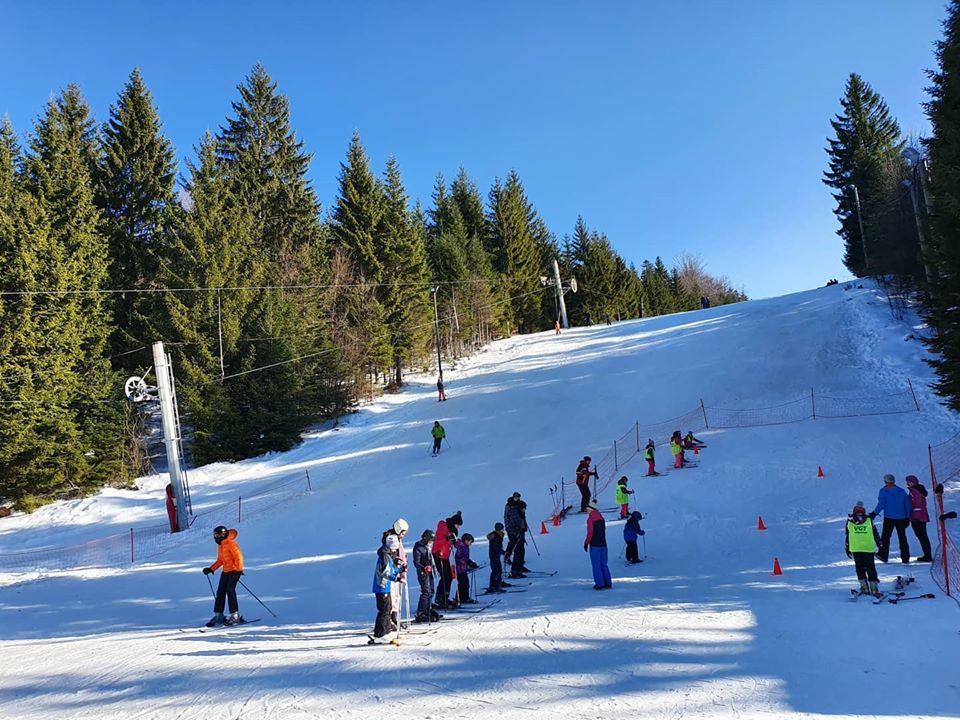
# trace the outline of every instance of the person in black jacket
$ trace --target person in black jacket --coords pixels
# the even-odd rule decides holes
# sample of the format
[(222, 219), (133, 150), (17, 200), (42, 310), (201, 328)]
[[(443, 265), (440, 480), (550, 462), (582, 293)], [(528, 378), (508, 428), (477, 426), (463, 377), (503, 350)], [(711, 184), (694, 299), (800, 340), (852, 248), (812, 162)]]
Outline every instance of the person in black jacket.
[(487, 534), (488, 544), (488, 554), (490, 566), (490, 578), (487, 590), (488, 593), (497, 592), (502, 592), (502, 581), (503, 577), (502, 566), (504, 530), (504, 524), (497, 522), (493, 531)]
[(525, 539), (527, 530), (526, 511), (527, 504), (521, 500), (517, 500), (515, 505), (516, 519), (515, 531), (512, 535), (508, 530), (511, 542), (515, 542), (511, 567), (510, 578), (524, 578), (527, 576), (522, 574), (531, 570), (525, 566)]
[(413, 561), (420, 587), (420, 595), (414, 623), (420, 623), (440, 620), (442, 616), (432, 609), (432, 600), (434, 593), (434, 569), (432, 563), (432, 548), (434, 533), (430, 530), (425, 530), (422, 534), (421, 539), (413, 546)]
[(504, 524), (507, 535), (509, 539), (504, 556), (504, 562), (509, 565), (512, 565), (512, 558), (518, 542), (523, 538), (520, 533), (521, 523), (518, 506), (521, 496), (520, 492), (515, 492), (506, 502), (504, 513)]

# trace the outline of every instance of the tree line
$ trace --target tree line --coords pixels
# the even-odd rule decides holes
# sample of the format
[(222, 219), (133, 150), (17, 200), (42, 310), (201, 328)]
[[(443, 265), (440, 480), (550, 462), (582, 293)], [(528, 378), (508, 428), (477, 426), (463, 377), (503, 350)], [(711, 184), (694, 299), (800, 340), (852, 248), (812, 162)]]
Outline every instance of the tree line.
[(833, 189), (845, 266), (857, 277), (872, 276), (882, 285), (895, 306), (909, 298), (918, 298), (931, 331), (926, 341), (934, 354), (930, 362), (939, 377), (933, 388), (952, 409), (960, 410), (960, 206), (960, 0), (950, 0), (943, 26), (943, 37), (935, 44), (937, 67), (928, 71), (928, 99), (924, 105), (932, 130), (930, 137), (906, 138), (882, 97), (858, 74), (849, 75), (839, 111), (831, 122), (834, 134), (828, 140), (828, 166), (822, 180)]
[(0, 128), (0, 469), (0, 496), (29, 509), (49, 499), (82, 495), (107, 483), (125, 484), (149, 468), (142, 444), (147, 416), (123, 399), (123, 379), (151, 367), (150, 344), (162, 338), (173, 355), (180, 405), (191, 434), (190, 450), (195, 463), (238, 459), (294, 446), (305, 427), (350, 410), (360, 398), (401, 385), (407, 370), (427, 370), (436, 341), (448, 357), (468, 352), (499, 336), (547, 329), (558, 315), (553, 290), (540, 282), (557, 258), (565, 277), (577, 277), (581, 291), (569, 299), (571, 322), (584, 325), (607, 317), (632, 318), (698, 308), (701, 295), (718, 304), (745, 299), (724, 279), (711, 277), (694, 257), (669, 270), (659, 257), (638, 269), (625, 263), (605, 236), (579, 219), (571, 235), (559, 242), (538, 213), (516, 171), (494, 182), (485, 198), (463, 168), (449, 184), (439, 175), (429, 209), (410, 202), (396, 158), (375, 171), (356, 133), (340, 166), (338, 197), (325, 214), (307, 175), (311, 158), (291, 124), (289, 102), (261, 65), (242, 82), (225, 123), (199, 140), (182, 176), (144, 78), (134, 69), (103, 124), (96, 123), (79, 87), (71, 85), (48, 101), (31, 131), (21, 138), (6, 118)]

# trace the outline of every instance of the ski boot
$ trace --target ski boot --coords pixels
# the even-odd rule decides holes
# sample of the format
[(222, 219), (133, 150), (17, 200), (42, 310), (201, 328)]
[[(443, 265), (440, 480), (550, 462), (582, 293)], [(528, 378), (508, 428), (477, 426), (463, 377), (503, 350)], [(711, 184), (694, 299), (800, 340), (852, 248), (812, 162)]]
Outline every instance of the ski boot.
[(226, 626), (231, 626), (241, 624), (245, 622), (244, 618), (237, 612), (233, 612), (222, 622)]
[(225, 623), (225, 619), (223, 613), (217, 613), (206, 623), (206, 627), (210, 628), (215, 627), (221, 626)]
[(867, 580), (860, 580), (860, 595), (867, 595), (872, 594), (870, 590), (869, 585)]
[(880, 598), (884, 595), (879, 589), (879, 583), (876, 581), (868, 581), (868, 585), (871, 596), (872, 595), (876, 598)]

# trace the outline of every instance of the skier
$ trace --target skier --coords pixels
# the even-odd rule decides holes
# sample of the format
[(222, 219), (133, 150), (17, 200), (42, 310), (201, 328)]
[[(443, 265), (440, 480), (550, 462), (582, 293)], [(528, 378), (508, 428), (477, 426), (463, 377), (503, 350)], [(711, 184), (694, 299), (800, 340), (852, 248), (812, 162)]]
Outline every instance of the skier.
[(438, 398), (438, 402), (446, 401), (447, 398), (445, 392), (445, 388), (442, 377), (439, 377), (437, 381)]
[[(406, 570), (401, 572), (397, 582), (391, 584), (392, 617), (394, 629), (398, 629), (401, 618), (399, 617), (402, 607), (402, 598), (405, 585), (407, 581)], [(397, 537), (399, 545), (398, 556), (399, 565), (406, 568), (407, 560), (403, 540), (409, 529), (409, 525), (405, 519), (399, 518), (385, 534), (391, 534)]]
[(587, 507), (591, 499), (591, 494), (589, 485), (591, 476), (598, 479), (598, 474), (595, 467), (593, 471), (590, 470), (591, 456), (585, 456), (579, 463), (576, 472), (576, 484), (581, 494), (581, 507), (580, 512), (587, 512)]
[(490, 579), (488, 585), (487, 592), (502, 592), (503, 567), (501, 562), (503, 557), (503, 541), (505, 534), (504, 523), (496, 522), (494, 530), (487, 534), (488, 544), (488, 553), (490, 568)]
[(927, 491), (915, 475), (908, 475), (906, 479), (909, 495), (911, 510), (910, 520), (914, 533), (921, 545), (922, 553), (921, 557), (917, 558), (917, 562), (932, 562), (930, 542), (927, 531), (927, 524), (929, 520), (927, 505)]
[(460, 604), (474, 604), (478, 602), (471, 598), (470, 591), (469, 572), (478, 568), (477, 563), (470, 558), (470, 547), (474, 541), (474, 537), (469, 533), (465, 533), (455, 544), (455, 560), (457, 575), (457, 581), (458, 597)]
[(847, 557), (854, 560), (856, 569), (857, 577), (860, 582), (860, 593), (879, 596), (878, 579), (874, 558), (878, 545), (878, 535), (871, 518), (867, 513), (862, 502), (857, 502), (848, 518), (845, 531), (845, 549)]
[(654, 476), (659, 474), (655, 468), (655, 445), (654, 441), (651, 437), (645, 446), (644, 457), (648, 465), (647, 476)]
[(627, 489), (628, 477), (622, 476), (618, 482), (616, 489), (616, 502), (620, 507), (620, 519), (624, 519), (628, 518), (630, 514), (629, 509), (629, 502), (630, 496), (634, 494), (634, 491)]
[(451, 604), (449, 595), (452, 588), (453, 572), (450, 562), (450, 555), (459, 530), (462, 525), (462, 516), (459, 509), (456, 514), (439, 522), (435, 534), (433, 549), (433, 565), (437, 577), (436, 604), (439, 609), (447, 609)]
[(519, 492), (515, 492), (507, 499), (504, 510), (504, 526), (509, 539), (506, 550), (504, 554), (504, 562), (509, 565), (513, 564), (512, 558), (517, 545), (523, 537), (521, 529), (522, 525), (518, 505), (522, 496)]
[(674, 457), (674, 468), (679, 469), (683, 467), (684, 463), (684, 452), (681, 443), (681, 438), (680, 431), (675, 431), (671, 437), (670, 442), (671, 451)]
[(589, 505), (590, 513), (586, 522), (587, 532), (583, 547), (585, 552), (589, 551), (595, 584), (594, 590), (612, 589), (611, 575), (607, 563), (608, 554), (605, 533), (605, 520), (597, 508), (596, 501), (592, 500)]
[[(215, 597), (214, 616), (206, 623), (207, 627), (241, 624), (245, 621), (239, 613), (236, 587), (243, 573), (243, 554), (236, 540), (238, 530), (228, 529), (224, 526), (217, 526), (213, 531), (213, 537), (218, 546), (216, 560), (211, 566), (203, 568), (204, 575), (209, 575), (222, 568), (218, 586)], [(229, 604), (230, 616), (225, 619), (223, 614), (225, 603)]]
[(645, 531), (640, 528), (640, 521), (643, 515), (638, 511), (633, 511), (624, 526), (623, 535), (626, 546), (625, 553), (626, 561), (631, 564), (634, 564), (642, 562), (639, 557), (637, 542), (637, 537), (645, 535)]
[(396, 564), (396, 560), (399, 549), (399, 540), (395, 535), (387, 533), (377, 554), (377, 562), (371, 591), (375, 594), (377, 610), (374, 631), (369, 643), (374, 644), (386, 643), (395, 641), (396, 632), (392, 627), (391, 617), (392, 613), (391, 588), (399, 577), (404, 568)]
[(515, 524), (512, 531), (508, 527), (508, 534), (511, 534), (511, 541), (514, 545), (511, 568), (510, 578), (526, 578), (525, 572), (531, 571), (525, 565), (525, 555), (526, 535), (528, 528), (525, 511), (527, 506), (525, 502), (518, 499), (515, 505)]
[(561, 333), (561, 326), (559, 320), (556, 320), (554, 325), (555, 335), (560, 335)]
[(694, 436), (693, 432), (691, 429), (684, 438), (682, 444), (685, 449), (702, 449), (707, 445)]
[(434, 578), (431, 554), (434, 537), (434, 532), (428, 529), (423, 532), (420, 540), (413, 546), (413, 560), (420, 588), (420, 595), (414, 623), (422, 623), (436, 621), (442, 618), (432, 607), (432, 603), (434, 592)]
[(884, 563), (888, 562), (891, 536), (896, 528), (902, 563), (910, 563), (910, 556), (906, 530), (910, 523), (911, 510), (909, 497), (905, 490), (897, 486), (894, 476), (887, 473), (884, 477), (884, 485), (879, 491), (877, 505), (870, 515), (872, 521), (881, 511), (884, 515), (880, 546), (877, 556)]
[(439, 421), (435, 421), (434, 425), (431, 431), (431, 434), (433, 438), (433, 448), (432, 455), (435, 456), (440, 453), (441, 445), (445, 437), (445, 430)]

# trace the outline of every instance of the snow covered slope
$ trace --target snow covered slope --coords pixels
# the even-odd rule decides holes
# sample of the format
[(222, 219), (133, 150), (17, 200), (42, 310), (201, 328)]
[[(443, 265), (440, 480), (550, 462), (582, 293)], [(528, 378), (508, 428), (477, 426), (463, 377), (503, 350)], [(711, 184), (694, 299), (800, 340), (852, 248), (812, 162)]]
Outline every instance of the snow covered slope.
[[(212, 601), (200, 569), (214, 558), (212, 540), (192, 540), (145, 565), (122, 571), (88, 571), (0, 590), (4, 645), (0, 676), (1, 718), (231, 718), (468, 717), (960, 717), (958, 607), (949, 599), (880, 606), (846, 600), (855, 573), (843, 553), (843, 520), (857, 499), (872, 506), (883, 473), (924, 475), (925, 446), (956, 431), (956, 421), (929, 395), (922, 348), (871, 289), (845, 291), (839, 286), (784, 297), (641, 321), (508, 339), (464, 362), (448, 375), (449, 403), (437, 404), (428, 380), (367, 407), (340, 430), (319, 432), (291, 452), (193, 473), (194, 499), (211, 503), (309, 468), (315, 490), (242, 525), (239, 538), (248, 566), (245, 582), (280, 615), (274, 620), (243, 594), (240, 608), (262, 623), (218, 634), (179, 632), (209, 618)], [(409, 519), (413, 538), (459, 508), (466, 531), (482, 538), (502, 516), (503, 502), (516, 489), (529, 501), (531, 521), (550, 513), (549, 486), (571, 474), (581, 454), (599, 455), (631, 425), (672, 417), (704, 400), (722, 407), (763, 407), (809, 390), (871, 396), (902, 388), (909, 376), (916, 386), (923, 412), (702, 433), (708, 444), (699, 468), (643, 479), (639, 459), (625, 468), (645, 519), (649, 559), (636, 569), (621, 562), (620, 523), (608, 520), (614, 590), (594, 593), (583, 542), (583, 516), (574, 515), (528, 550), (528, 566), (559, 571), (477, 615), (461, 616), (396, 648), (363, 645), (374, 616), (370, 582), (379, 535), (398, 515)], [(163, 518), (159, 477), (142, 493), (111, 491), (86, 501), (60, 504), (0, 524), (0, 552), (72, 542)], [(883, 565), (881, 580), (912, 571), (922, 592), (936, 591), (926, 566)], [(439, 457), (429, 457), (429, 427), (436, 418), (446, 426), (451, 444)], [(785, 567), (782, 578), (769, 575), (775, 555)], [(476, 544), (474, 559), (485, 560), (486, 545)], [(756, 531), (758, 514), (770, 529)]]

